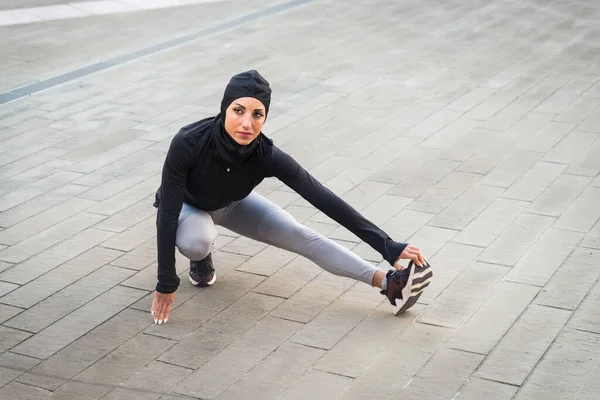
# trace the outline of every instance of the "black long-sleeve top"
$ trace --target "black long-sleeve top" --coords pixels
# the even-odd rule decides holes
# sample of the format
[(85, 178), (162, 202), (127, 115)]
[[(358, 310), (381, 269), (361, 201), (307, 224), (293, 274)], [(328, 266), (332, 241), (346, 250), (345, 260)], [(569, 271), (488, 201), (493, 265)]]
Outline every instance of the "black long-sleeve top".
[(173, 293), (180, 283), (175, 268), (175, 245), (179, 214), (184, 202), (206, 211), (213, 211), (243, 199), (266, 178), (276, 177), (325, 214), (346, 228), (381, 254), (384, 259), (393, 265), (407, 245), (393, 241), (388, 235), (314, 178), (289, 155), (274, 145), (272, 141), (261, 132), (251, 146), (238, 146), (224, 130), (220, 117), (216, 116), (199, 121), (182, 128), (174, 137), (170, 145), (163, 168), (161, 184), (156, 194), (157, 221), (158, 282), (155, 290), (162, 293)]

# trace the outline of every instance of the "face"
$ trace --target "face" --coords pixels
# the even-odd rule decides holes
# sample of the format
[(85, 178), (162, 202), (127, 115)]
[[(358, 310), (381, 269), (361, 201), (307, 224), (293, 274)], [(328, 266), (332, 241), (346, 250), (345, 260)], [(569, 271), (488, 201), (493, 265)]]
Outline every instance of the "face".
[(265, 108), (261, 101), (254, 98), (246, 97), (234, 100), (229, 106), (226, 111), (225, 120), (225, 129), (230, 136), (240, 145), (248, 145), (258, 136), (262, 129), (265, 119)]

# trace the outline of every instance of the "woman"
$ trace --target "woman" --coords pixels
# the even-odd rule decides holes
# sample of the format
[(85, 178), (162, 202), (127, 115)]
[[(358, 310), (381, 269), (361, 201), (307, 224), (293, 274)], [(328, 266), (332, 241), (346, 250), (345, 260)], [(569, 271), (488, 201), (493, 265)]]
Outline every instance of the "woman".
[[(167, 323), (179, 281), (175, 267), (175, 247), (190, 260), (189, 281), (196, 286), (210, 286), (217, 280), (210, 253), (216, 236), (215, 223), (236, 233), (304, 256), (331, 273), (352, 278), (381, 289), (381, 293), (387, 296), (391, 304), (405, 311), (414, 304), (432, 277), (431, 269), (418, 248), (394, 241), (384, 232), (316, 180), (290, 156), (279, 149), (261, 131), (269, 110), (271, 93), (270, 84), (257, 72), (253, 70), (233, 76), (225, 90), (219, 115), (184, 126), (173, 138), (165, 160), (160, 187), (156, 193), (157, 225), (158, 281), (151, 310), (155, 323)], [(321, 211), (363, 240), (382, 255), (395, 268), (385, 272), (366, 262), (344, 247), (297, 222), (288, 212), (256, 193), (252, 190), (267, 177), (276, 177)], [(410, 259), (409, 268), (404, 268), (397, 263), (401, 259)]]

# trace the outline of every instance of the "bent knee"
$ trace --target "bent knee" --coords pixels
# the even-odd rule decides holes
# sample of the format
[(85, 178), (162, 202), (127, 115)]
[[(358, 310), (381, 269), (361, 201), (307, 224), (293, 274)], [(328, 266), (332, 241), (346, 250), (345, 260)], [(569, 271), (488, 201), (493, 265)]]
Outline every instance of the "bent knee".
[(191, 260), (196, 261), (204, 259), (212, 250), (214, 243), (214, 237), (205, 237), (194, 235), (192, 236), (178, 237), (176, 245), (182, 255)]

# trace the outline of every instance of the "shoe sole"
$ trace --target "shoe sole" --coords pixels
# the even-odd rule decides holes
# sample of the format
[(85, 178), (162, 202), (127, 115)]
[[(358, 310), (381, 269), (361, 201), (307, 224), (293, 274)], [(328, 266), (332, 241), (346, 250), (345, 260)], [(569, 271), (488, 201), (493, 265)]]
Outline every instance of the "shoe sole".
[(212, 286), (216, 281), (216, 272), (213, 273), (213, 277), (210, 281), (206, 282), (198, 282), (193, 279), (189, 273), (188, 275), (189, 280), (192, 284), (192, 285), (200, 287)]
[(423, 292), (429, 285), (433, 276), (433, 272), (430, 264), (427, 262), (422, 266), (418, 266), (412, 262), (409, 265), (410, 270), (407, 284), (402, 291), (402, 298), (407, 299), (398, 310), (395, 314), (403, 313), (414, 305), (418, 300)]

